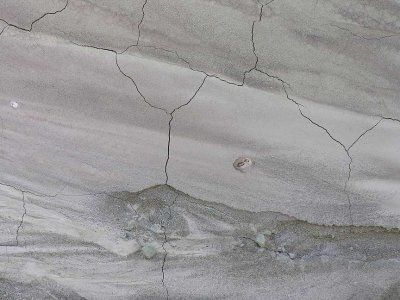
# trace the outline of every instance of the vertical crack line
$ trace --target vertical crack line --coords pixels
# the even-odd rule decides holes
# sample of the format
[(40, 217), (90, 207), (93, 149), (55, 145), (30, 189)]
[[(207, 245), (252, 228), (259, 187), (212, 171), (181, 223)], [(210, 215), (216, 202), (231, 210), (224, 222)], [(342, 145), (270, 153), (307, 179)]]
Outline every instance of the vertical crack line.
[(382, 118), (375, 124), (371, 127), (366, 130), (345, 150), (347, 150), (347, 154), (350, 160), (349, 164), (348, 165), (348, 176), (346, 182), (345, 181), (344, 191), (346, 195), (348, 202), (348, 208), (351, 225), (354, 225), (352, 211), (352, 205), (350, 197), (348, 190), (347, 192), (348, 185), (351, 179), (351, 175), (352, 169), (351, 167), (353, 160), (350, 154), (350, 151), (353, 146), (363, 137), (369, 132), (379, 125), (384, 118), (380, 117)]
[[(164, 254), (161, 268), (162, 274), (162, 284), (164, 289), (165, 289), (167, 297), (167, 300), (169, 299), (169, 291), (165, 283), (165, 269), (166, 261), (168, 253), (165, 247), (165, 244), (168, 243), (167, 234), (166, 230), (167, 231), (164, 220), (161, 222), (161, 226), (163, 230), (164, 239), (162, 244), (162, 248), (164, 252)], [(179, 195), (180, 194), (177, 194), (171, 204), (168, 205), (169, 213), (168, 221), (172, 219), (172, 209), (171, 209), (175, 204)]]
[[(254, 40), (254, 36), (255, 26), (256, 22), (261, 22), (263, 13), (264, 4), (262, 4), (259, 2), (257, 2), (261, 5), (259, 15), (257, 19), (252, 22), (251, 32), (251, 36), (252, 50), (255, 60), (254, 65), (249, 69), (243, 72), (242, 81), (239, 85), (238, 83), (237, 86), (244, 86), (246, 79), (247, 74), (251, 73), (252, 71), (256, 69), (258, 64), (259, 58), (256, 52), (256, 48)], [(218, 77), (215, 77), (227, 83), (232, 84), (232, 83), (225, 81)]]
[(140, 22), (139, 22), (137, 27), (138, 31), (138, 35), (137, 39), (136, 46), (139, 45), (141, 34), (141, 27), (145, 17), (145, 7), (148, 1), (149, 0), (145, 0), (142, 6), (142, 16)]
[(26, 192), (22, 191), (22, 198), (23, 210), (24, 210), (22, 215), (21, 220), (17, 228), (16, 233), (16, 239), (15, 237), (16, 242), (16, 246), (19, 246), (19, 234), (22, 227), (23, 226), (24, 218), (27, 213), (25, 199), (25, 193)]
[[(258, 55), (256, 53), (256, 49), (254, 39), (254, 30), (256, 21), (253, 21), (252, 25), (251, 36), (252, 47), (253, 53), (255, 57), (255, 63), (252, 69), (253, 71), (256, 68), (259, 60)], [(260, 17), (260, 21), (261, 19), (261, 15), (263, 6), (262, 5), (260, 12), (261, 10)]]
[(33, 28), (34, 24), (35, 24), (44, 18), (49, 15), (54, 15), (63, 12), (67, 7), (69, 3), (69, 0), (66, 0), (65, 6), (60, 9), (53, 12), (49, 12), (45, 13), (31, 23), (29, 28), (20, 27), (20, 26), (13, 24), (10, 23), (5, 20), (0, 18), (0, 21), (2, 21), (8, 25), (5, 27), (11, 27), (27, 32), (31, 32)]
[(346, 195), (346, 196), (348, 203), (348, 210), (350, 222), (350, 225), (353, 226), (354, 224), (352, 212), (352, 205), (349, 193), (347, 190), (348, 185), (351, 178), (351, 171), (352, 171), (351, 167), (352, 161), (352, 157), (350, 156), (349, 155), (350, 161), (348, 165), (348, 174), (347, 179), (345, 183), (344, 190), (343, 190)]
[(168, 179), (169, 181), (168, 172), (168, 165), (170, 158), (171, 135), (172, 127), (172, 122), (174, 117), (174, 113), (181, 109), (181, 108), (190, 104), (192, 100), (196, 97), (199, 92), (204, 85), (206, 81), (206, 79), (210, 76), (206, 75), (199, 86), (196, 90), (194, 94), (190, 97), (188, 101), (175, 108), (169, 113), (170, 117), (170, 119), (168, 125), (168, 138), (167, 153), (167, 157), (164, 168), (165, 175), (166, 179), (165, 184), (168, 185)]
[(171, 124), (173, 120), (173, 113), (170, 113), (170, 119), (168, 124), (169, 128), (168, 129), (168, 136), (167, 153), (167, 157), (164, 168), (164, 171), (166, 179), (165, 184), (168, 185), (168, 178), (169, 180), (168, 174), (168, 170), (167, 170), (170, 157), (170, 153), (171, 135)]
[(164, 242), (163, 240), (162, 246), (164, 253), (164, 255), (161, 269), (162, 273), (162, 284), (166, 292), (167, 298), (167, 300), (169, 299), (169, 292), (167, 287), (165, 283), (165, 266), (168, 253), (166, 249), (165, 250), (165, 245), (168, 241), (167, 238), (166, 229), (164, 225), (162, 225), (164, 237)]

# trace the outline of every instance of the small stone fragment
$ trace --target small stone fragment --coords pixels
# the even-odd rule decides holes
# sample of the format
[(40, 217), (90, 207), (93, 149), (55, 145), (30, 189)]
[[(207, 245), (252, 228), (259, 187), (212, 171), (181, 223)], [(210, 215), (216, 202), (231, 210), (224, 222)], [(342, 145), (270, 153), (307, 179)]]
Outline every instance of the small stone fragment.
[(251, 159), (246, 157), (239, 157), (234, 161), (233, 166), (236, 170), (238, 170), (242, 172), (245, 172), (246, 170), (247, 169), (253, 165), (253, 163)]
[(153, 244), (149, 243), (146, 243), (142, 248), (142, 252), (146, 259), (150, 259), (154, 257), (157, 253), (157, 251)]
[(295, 254), (293, 253), (289, 253), (288, 255), (290, 259), (294, 259), (295, 258)]
[(125, 225), (125, 230), (132, 231), (136, 226), (136, 220), (131, 220), (131, 222), (130, 220), (126, 226)]
[(264, 234), (258, 233), (255, 239), (255, 240), (259, 247), (265, 247), (266, 242), (266, 238), (265, 238)]
[(284, 246), (279, 246), (277, 249), (278, 252), (282, 253), (286, 253), (286, 250)]
[(10, 104), (11, 107), (15, 109), (18, 108), (19, 104), (17, 102), (13, 101), (11, 101)]

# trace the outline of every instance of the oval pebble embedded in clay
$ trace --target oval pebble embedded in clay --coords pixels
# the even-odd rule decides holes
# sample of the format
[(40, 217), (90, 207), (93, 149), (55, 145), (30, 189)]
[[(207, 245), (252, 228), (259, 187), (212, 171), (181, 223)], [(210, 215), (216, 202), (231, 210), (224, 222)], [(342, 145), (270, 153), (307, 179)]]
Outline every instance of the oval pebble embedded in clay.
[(233, 165), (235, 169), (241, 171), (241, 172), (245, 172), (247, 169), (253, 165), (253, 163), (251, 159), (246, 157), (239, 157), (234, 161)]

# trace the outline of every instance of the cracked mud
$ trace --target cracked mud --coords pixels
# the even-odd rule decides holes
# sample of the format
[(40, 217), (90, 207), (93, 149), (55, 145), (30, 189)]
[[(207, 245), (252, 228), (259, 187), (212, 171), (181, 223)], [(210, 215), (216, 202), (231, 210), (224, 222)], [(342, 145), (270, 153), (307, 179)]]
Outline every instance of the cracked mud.
[[(1, 109), (3, 174), (1, 180), (2, 255), (1, 296), (7, 298), (125, 299), (135, 297), (153, 299), (318, 299), (396, 299), (399, 295), (398, 267), (400, 250), (399, 165), (398, 69), (392, 68), (398, 56), (400, 26), (391, 12), (400, 11), (398, 5), (384, 1), (380, 8), (368, 3), (369, 12), (358, 11), (360, 1), (347, 7), (339, 1), (316, 2), (311, 0), (297, 5), (283, 1), (217, 1), (195, 2), (143, 0), (126, 7), (122, 0), (113, 7), (88, 1), (65, 0), (50, 4), (48, 9), (28, 3), (18, 7), (10, 2), (0, 6), (0, 46), (2, 50), (2, 102), (24, 103), (15, 113)], [(232, 162), (237, 156), (253, 157), (257, 163), (246, 173), (232, 171)], [(140, 251), (147, 243), (156, 248), (157, 256), (145, 260)], [(126, 32), (125, 19), (134, 14), (136, 32)], [(373, 15), (379, 10), (386, 11), (389, 21)], [(83, 259), (93, 272), (89, 274), (79, 267)], [(99, 295), (99, 282), (103, 282), (106, 291)], [(289, 48), (283, 38), (291, 40), (294, 46)], [(352, 24), (343, 21), (344, 17), (354, 20)], [(351, 58), (330, 64), (334, 59)], [(363, 80), (352, 79), (363, 73)], [(293, 7), (299, 16), (292, 18)], [(114, 279), (103, 279), (111, 273)]]

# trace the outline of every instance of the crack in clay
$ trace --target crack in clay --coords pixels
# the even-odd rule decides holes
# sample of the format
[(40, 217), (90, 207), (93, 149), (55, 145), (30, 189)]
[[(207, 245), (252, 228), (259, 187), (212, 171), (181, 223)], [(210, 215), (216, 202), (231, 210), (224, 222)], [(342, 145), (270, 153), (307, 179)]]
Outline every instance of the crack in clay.
[(0, 32), (0, 37), (2, 35), (4, 31), (8, 28), (8, 27), (7, 23), (2, 29)]
[[(392, 118), (382, 117), (375, 125), (364, 132), (348, 147), (347, 147), (330, 133), (327, 128), (317, 123), (304, 113), (301, 108), (304, 106), (289, 96), (287, 89), (290, 85), (279, 77), (258, 69), (259, 58), (257, 54), (254, 38), (256, 22), (262, 22), (263, 10), (265, 6), (273, 2), (274, 0), (262, 5), (258, 0), (257, 2), (261, 5), (258, 19), (253, 21), (251, 29), (251, 36), (252, 48), (255, 59), (254, 66), (244, 72), (241, 83), (233, 82), (214, 74), (209, 74), (204, 71), (193, 68), (188, 60), (181, 57), (177, 51), (170, 50), (153, 46), (139, 46), (141, 34), (141, 27), (145, 17), (145, 6), (149, 0), (145, 0), (142, 9), (142, 17), (138, 25), (138, 35), (136, 44), (128, 46), (124, 51), (118, 52), (115, 50), (93, 46), (81, 45), (71, 42), (76, 45), (111, 52), (115, 54), (115, 63), (120, 73), (131, 81), (144, 102), (152, 108), (162, 111), (170, 116), (168, 124), (168, 138), (167, 157), (164, 169), (166, 180), (165, 182), (168, 186), (168, 165), (170, 158), (170, 151), (172, 124), (174, 116), (173, 114), (181, 108), (189, 104), (196, 96), (203, 86), (208, 77), (217, 79), (225, 83), (237, 86), (244, 86), (247, 74), (256, 71), (276, 80), (280, 82), (285, 93), (287, 99), (296, 104), (302, 117), (306, 119), (311, 123), (326, 132), (327, 135), (345, 151), (350, 161), (348, 166), (349, 170), (347, 179), (344, 189), (348, 198), (351, 223), (353, 226), (350, 197), (347, 192), (347, 187), (351, 177), (351, 171), (352, 158), (349, 151), (363, 136), (373, 129), (384, 119), (400, 122), (400, 120)], [(157, 107), (147, 100), (145, 96), (140, 90), (134, 79), (130, 76), (126, 74), (119, 64), (118, 59), (118, 55), (122, 54), (132, 47), (139, 47), (156, 49), (175, 54), (178, 59), (183, 62), (193, 71), (203, 73), (205, 76), (201, 84), (197, 89), (192, 97), (185, 103), (175, 108), (170, 112), (161, 107)], [(21, 218), (21, 221), (17, 229), (16, 238), (17, 247), (19, 243), (18, 236), (23, 224), (24, 218), (26, 214), (25, 199), (25, 192), (40, 197), (55, 197), (59, 194), (51, 195), (41, 195), (31, 192), (19, 189), (10, 185), (2, 184), (16, 189), (22, 192), (23, 198), (23, 204), (24, 212)], [(161, 246), (165, 252), (161, 269), (162, 273), (162, 283), (167, 295), (167, 299), (169, 299), (169, 292), (165, 282), (165, 265), (168, 253), (164, 246), (168, 241), (165, 225), (161, 224), (164, 231), (164, 241)], [(68, 5), (68, 0), (63, 9), (51, 13), (47, 13), (32, 22), (29, 29), (23, 28), (9, 23), (1, 19), (7, 25), (1, 30), (0, 35), (10, 26), (25, 31), (31, 32), (34, 24), (46, 16), (59, 13), (66, 9)], [(170, 218), (172, 217), (171, 208), (175, 203), (176, 200), (169, 206)], [(93, 193), (86, 195), (107, 194), (105, 193)], [(64, 195), (67, 196), (75, 196), (73, 195)]]
[(136, 89), (139, 95), (140, 95), (144, 102), (148, 104), (151, 108), (163, 111), (163, 112), (168, 114), (168, 111), (165, 109), (161, 107), (156, 106), (152, 104), (148, 101), (144, 95), (140, 90), (137, 84), (133, 78), (125, 73), (120, 66), (118, 62), (118, 53), (116, 53), (115, 60), (116, 65), (121, 74), (127, 78), (132, 82)]
[(167, 153), (167, 157), (164, 166), (165, 180), (165, 184), (168, 184), (169, 179), (168, 172), (168, 165), (170, 158), (171, 135), (172, 127), (172, 122), (174, 117), (174, 113), (181, 109), (183, 107), (188, 105), (196, 96), (203, 86), (207, 78), (210, 77), (208, 74), (204, 73), (205, 75), (201, 83), (189, 100), (183, 104), (175, 108), (170, 112), (167, 109), (153, 105), (150, 101), (147, 100), (145, 95), (140, 91), (139, 87), (133, 78), (124, 72), (122, 68), (118, 62), (118, 55), (123, 54), (131, 48), (136, 47), (144, 47), (162, 50), (171, 53), (175, 53), (179, 59), (180, 57), (176, 51), (168, 50), (151, 46), (145, 46), (131, 45), (121, 52), (108, 48), (99, 47), (90, 45), (79, 44), (71, 41), (74, 45), (82, 47), (91, 48), (96, 50), (100, 50), (113, 53), (115, 54), (115, 63), (119, 71), (122, 75), (130, 80), (133, 84), (136, 90), (144, 102), (149, 106), (154, 109), (160, 110), (166, 114), (168, 114), (170, 118), (168, 124), (168, 132)]
[[(279, 81), (281, 84), (287, 99), (297, 105), (300, 115), (315, 126), (321, 129), (336, 143), (344, 150), (349, 160), (348, 169), (349, 169), (347, 179), (345, 183), (344, 190), (348, 198), (351, 223), (353, 224), (351, 212), (351, 203), (347, 192), (347, 186), (351, 176), (351, 170), (352, 158), (348, 150), (367, 132), (365, 132), (353, 142), (351, 146), (348, 148), (340, 141), (332, 135), (328, 129), (314, 121), (302, 111), (303, 105), (290, 97), (287, 89), (287, 85), (290, 89), (290, 84), (285, 81), (278, 76), (269, 74), (269, 73), (258, 68), (259, 58), (257, 54), (256, 45), (254, 40), (255, 28), (256, 22), (262, 22), (263, 11), (264, 7), (274, 1), (273, 0), (265, 4), (258, 2), (261, 5), (259, 14), (257, 19), (253, 21), (251, 31), (251, 38), (253, 54), (255, 58), (254, 66), (243, 73), (242, 83), (232, 82), (213, 74), (209, 74), (204, 71), (193, 68), (188, 60), (182, 58), (176, 50), (171, 50), (154, 46), (139, 46), (138, 43), (133, 45), (129, 45), (126, 49), (121, 52), (117, 52), (116, 50), (94, 46), (82, 45), (72, 42), (74, 45), (112, 52), (116, 55), (116, 64), (121, 74), (129, 79), (134, 85), (137, 91), (144, 101), (152, 108), (160, 110), (171, 116), (168, 125), (168, 133), (167, 156), (164, 169), (166, 179), (165, 183), (168, 184), (169, 179), (167, 169), (170, 157), (171, 131), (172, 129), (173, 113), (182, 107), (189, 104), (201, 88), (208, 77), (217, 79), (225, 83), (241, 87), (245, 85), (246, 75), (253, 71), (256, 71), (269, 77)], [(118, 55), (126, 52), (133, 47), (139, 47), (155, 49), (175, 54), (178, 59), (183, 62), (193, 71), (203, 73), (205, 76), (202, 83), (192, 98), (185, 104), (176, 108), (170, 113), (165, 109), (151, 104), (140, 90), (133, 78), (124, 72), (118, 63)], [(146, 0), (142, 8), (142, 18), (139, 24), (143, 23), (144, 15), (144, 10), (147, 0)], [(138, 25), (138, 30), (141, 28)], [(373, 128), (369, 129), (372, 130), (377, 124)]]
[(138, 30), (138, 35), (136, 45), (139, 45), (141, 34), (141, 26), (144, 20), (145, 16), (145, 7), (148, 1), (149, 0), (145, 0), (142, 7), (142, 17), (139, 23), (138, 24), (137, 28)]
[(354, 33), (353, 31), (347, 28), (342, 27), (334, 24), (329, 24), (330, 26), (335, 27), (341, 30), (348, 32), (352, 35), (359, 38), (369, 41), (374, 41), (372, 40), (381, 41), (382, 39), (399, 36), (400, 34), (400, 33), (392, 33), (394, 34), (378, 37), (374, 37), (368, 38), (362, 35)]
[(391, 121), (398, 122), (400, 123), (400, 119), (398, 119), (390, 117), (386, 117), (380, 116), (383, 120), (387, 120)]
[(161, 225), (162, 229), (163, 227), (164, 240), (162, 244), (162, 247), (164, 251), (164, 255), (161, 269), (162, 273), (162, 282), (163, 288), (164, 288), (166, 292), (167, 300), (169, 299), (169, 292), (167, 287), (165, 283), (165, 266), (166, 260), (168, 253), (164, 246), (168, 241), (167, 240), (166, 229), (164, 225)]
[(174, 113), (181, 109), (181, 108), (186, 106), (189, 105), (192, 100), (193, 100), (204, 85), (205, 82), (208, 77), (208, 75), (206, 75), (197, 89), (190, 99), (185, 103), (173, 109), (171, 113), (169, 113), (170, 115), (169, 125), (168, 138), (167, 157), (165, 164), (165, 168), (164, 168), (166, 179), (165, 184), (169, 185), (168, 184), (168, 179), (169, 179), (167, 170), (169, 161), (170, 159), (170, 150), (171, 138), (172, 122), (174, 117)]
[(353, 146), (366, 134), (371, 131), (377, 126), (378, 126), (383, 119), (382, 117), (377, 123), (363, 132), (348, 148), (347, 146), (347, 152), (350, 159), (349, 165), (348, 166), (349, 170), (347, 179), (345, 183), (344, 191), (346, 195), (348, 202), (348, 208), (351, 225), (354, 225), (352, 213), (352, 204), (350, 198), (350, 196), (347, 190), (349, 182), (351, 178), (351, 171), (352, 173), (351, 165), (353, 161), (352, 157), (350, 155), (350, 151)]
[[(255, 58), (255, 62), (253, 66), (247, 70), (243, 72), (242, 78), (240, 83), (230, 81), (215, 74), (211, 74), (206, 72), (206, 71), (194, 68), (189, 61), (181, 56), (176, 50), (172, 50), (152, 45), (139, 45), (139, 40), (134, 44), (128, 45), (123, 51), (119, 52), (113, 49), (89, 45), (79, 44), (75, 42), (71, 41), (70, 42), (78, 46), (85, 47), (111, 52), (117, 55), (123, 54), (132, 48), (148, 48), (162, 51), (173, 54), (191, 70), (195, 72), (202, 73), (207, 77), (214, 78), (222, 82), (232, 85), (236, 86), (241, 87), (245, 85), (246, 78), (248, 74), (255, 70), (259, 71), (257, 67), (259, 59), (256, 53), (256, 49), (254, 39), (255, 24), (262, 21), (263, 10), (265, 6), (275, 1), (273, 0), (265, 4), (261, 4), (258, 0), (258, 2), (261, 6), (257, 19), (253, 21), (251, 29), (251, 38), (252, 48), (253, 54)], [(148, 1), (146, 0), (142, 8), (142, 18), (138, 26), (139, 31), (143, 22), (145, 14), (144, 9)], [(144, 101), (145, 98), (142, 93), (138, 90), (136, 83), (134, 82), (136, 88), (141, 95)], [(121, 73), (132, 81), (134, 80), (128, 76), (120, 70)], [(154, 108), (163, 110), (164, 109), (158, 107), (152, 106)], [(141, 36), (140, 30), (138, 35)], [(165, 113), (169, 113), (164, 110)], [(288, 86), (290, 85), (285, 82)]]
[[(290, 97), (286, 87), (287, 85), (290, 89), (290, 85), (278, 76), (269, 74), (269, 73), (259, 69), (258, 64), (259, 59), (256, 52), (256, 48), (254, 40), (254, 33), (255, 21), (253, 21), (252, 32), (251, 41), (252, 39), (253, 51), (254, 55), (256, 58), (256, 62), (254, 68), (250, 69), (249, 72), (253, 70), (257, 71), (262, 74), (279, 81), (285, 94), (286, 98), (292, 102), (296, 105), (301, 116), (309, 121), (310, 123), (326, 132), (330, 139), (336, 143), (344, 150), (346, 154), (349, 159), (348, 168), (348, 175), (343, 190), (346, 195), (348, 202), (348, 208), (349, 212), (350, 224), (353, 225), (352, 206), (349, 194), (347, 190), (349, 182), (351, 178), (351, 173), (352, 171), (351, 166), (353, 159), (350, 154), (350, 149), (367, 133), (372, 130), (384, 119), (400, 122), (400, 120), (395, 119), (391, 118), (386, 118), (382, 117), (375, 125), (363, 132), (348, 148), (340, 141), (332, 135), (328, 129), (313, 120), (303, 112), (302, 107), (305, 107), (291, 97)], [(259, 18), (258, 22), (262, 21), (263, 10), (264, 6), (270, 4), (275, 0), (273, 0), (264, 5), (257, 0), (257, 1), (261, 6)], [(344, 29), (337, 26), (337, 28)], [(244, 85), (244, 79), (243, 82)]]
[(124, 72), (118, 61), (118, 55), (120, 55), (126, 52), (129, 48), (134, 47), (139, 47), (136, 45), (132, 45), (128, 47), (123, 51), (119, 52), (113, 49), (101, 47), (90, 45), (81, 44), (71, 41), (69, 41), (73, 44), (77, 46), (87, 48), (91, 48), (97, 50), (114, 53), (115, 55), (115, 64), (122, 75), (131, 81), (135, 88), (138, 93), (144, 102), (151, 108), (156, 109), (162, 111), (167, 114), (169, 114), (169, 112), (165, 109), (161, 107), (156, 106), (146, 99), (145, 95), (141, 92), (135, 80), (130, 76)]
[[(268, 73), (258, 68), (259, 58), (257, 54), (254, 36), (256, 22), (262, 22), (263, 11), (264, 7), (275, 1), (273, 0), (265, 4), (256, 1), (261, 5), (259, 14), (257, 19), (253, 21), (251, 29), (251, 35), (252, 49), (255, 60), (254, 66), (244, 72), (241, 83), (237, 83), (229, 81), (214, 74), (209, 74), (204, 71), (193, 68), (188, 60), (183, 58), (175, 51), (154, 46), (139, 46), (141, 31), (141, 26), (145, 17), (145, 6), (149, 0), (145, 0), (142, 6), (142, 16), (138, 26), (138, 36), (136, 44), (130, 45), (122, 52), (118, 52), (112, 49), (79, 44), (72, 42), (74, 44), (82, 47), (86, 47), (111, 52), (115, 54), (115, 62), (118, 69), (121, 74), (132, 82), (136, 90), (144, 102), (152, 108), (163, 111), (165, 113), (170, 115), (170, 119), (168, 123), (168, 133), (167, 156), (164, 169), (166, 179), (165, 183), (168, 184), (169, 179), (167, 169), (170, 157), (171, 132), (172, 128), (173, 114), (182, 107), (188, 105), (197, 94), (204, 84), (205, 81), (208, 77), (217, 79), (228, 84), (239, 86), (244, 86), (247, 74), (253, 71), (257, 71), (271, 78), (278, 80), (281, 84), (287, 99), (296, 104), (302, 117), (306, 119), (311, 123), (326, 132), (326, 134), (344, 150), (349, 159), (348, 170), (348, 176), (345, 184), (344, 191), (346, 192), (349, 180), (350, 182), (352, 158), (349, 152), (350, 148), (365, 134), (377, 126), (382, 119), (400, 121), (392, 118), (383, 118), (371, 128), (358, 137), (348, 148), (331, 134), (328, 129), (314, 121), (302, 111), (301, 107), (305, 107), (289, 96), (286, 86), (291, 86), (279, 77)], [(118, 62), (118, 55), (126, 52), (133, 47), (142, 47), (156, 49), (175, 54), (177, 58), (185, 63), (191, 70), (205, 74), (203, 81), (195, 93), (188, 102), (176, 108), (171, 113), (161, 107), (156, 106), (149, 102), (141, 91), (133, 78), (124, 72)], [(31, 32), (34, 24), (46, 16), (59, 13), (66, 9), (68, 5), (68, 0), (67, 0), (65, 6), (61, 9), (57, 11), (43, 14), (41, 17), (32, 22), (29, 29), (27, 29), (11, 24), (1, 18), (0, 20), (7, 24), (2, 30), (0, 34), (9, 26), (17, 28), (22, 30)], [(351, 213), (351, 203), (348, 193), (346, 193), (348, 198), (351, 223), (353, 223)], [(340, 29), (349, 31), (353, 34), (350, 30), (335, 25), (331, 25)]]
[(22, 215), (21, 220), (17, 228), (16, 233), (16, 239), (15, 237), (16, 243), (17, 248), (19, 245), (19, 234), (22, 227), (23, 226), (24, 218), (27, 213), (25, 199), (25, 194), (26, 193), (22, 192), (22, 196), (23, 208), (24, 211)]
[[(29, 190), (20, 188), (14, 185), (8, 184), (9, 183), (0, 182), (0, 186), (7, 187), (19, 192), (22, 194), (22, 199), (24, 212), (23, 212), (20, 223), (19, 224), (16, 231), (15, 243), (13, 244), (0, 244), (0, 247), (15, 246), (19, 246), (19, 241), (18, 239), (20, 231), (23, 226), (24, 220), (25, 215), (27, 214), (25, 196), (26, 194), (31, 195), (38, 198), (55, 198), (59, 196), (81, 196), (79, 195), (75, 195), (61, 194), (61, 193), (64, 189), (66, 186), (62, 187), (59, 191), (54, 194), (46, 194), (34, 192)], [(107, 193), (103, 192), (95, 192), (97, 193), (85, 194), (86, 195), (90, 195), (94, 196), (102, 194), (115, 198), (118, 198)]]
[[(163, 230), (164, 240), (162, 244), (162, 248), (164, 252), (163, 260), (161, 268), (162, 276), (162, 284), (166, 292), (167, 298), (167, 300), (169, 299), (169, 291), (165, 283), (165, 266), (168, 253), (165, 247), (165, 244), (169, 242), (168, 241), (166, 231), (167, 230), (165, 224), (161, 224), (161, 226)], [(168, 220), (171, 220), (172, 218), (172, 206), (174, 206), (179, 195), (177, 194), (175, 198), (171, 204), (169, 206), (168, 204), (169, 214)]]
[[(19, 234), (22, 227), (23, 227), (24, 219), (27, 213), (26, 206), (25, 198), (25, 194), (29, 194), (39, 198), (43, 197), (48, 198), (53, 198), (58, 196), (59, 194), (58, 193), (51, 195), (41, 194), (27, 190), (23, 189), (21, 189), (13, 185), (1, 182), (0, 181), (0, 186), (8, 187), (20, 192), (21, 192), (22, 196), (22, 200), (23, 204), (22, 205), (24, 210), (19, 224), (16, 231), (15, 242), (15, 246), (19, 246)], [(4, 244), (0, 244), (0, 247), (6, 246), (12, 246), (14, 245)], [(64, 188), (59, 191), (61, 192)]]
[[(339, 140), (332, 135), (328, 129), (313, 120), (303, 112), (302, 107), (304, 107), (303, 105), (292, 98), (289, 94), (286, 87), (287, 83), (279, 77), (274, 75), (271, 75), (266, 72), (256, 68), (255, 70), (269, 77), (280, 81), (283, 90), (287, 99), (296, 104), (299, 112), (302, 117), (306, 119), (312, 124), (317, 127), (323, 130), (329, 137), (332, 140), (340, 146), (344, 150), (346, 154), (349, 159), (348, 168), (348, 174), (343, 190), (346, 196), (348, 202), (348, 206), (350, 223), (352, 225), (354, 224), (353, 220), (352, 211), (352, 205), (349, 194), (347, 190), (349, 182), (351, 178), (351, 173), (352, 171), (351, 166), (353, 159), (350, 153), (350, 149), (366, 134), (370, 131), (374, 129), (384, 118), (383, 117), (373, 126), (365, 131), (348, 147), (347, 147)], [(396, 119), (386, 118), (390, 120), (400, 121)]]
[[(265, 4), (263, 4), (258, 1), (257, 2), (261, 5), (259, 14), (257, 19), (253, 21), (251, 29), (251, 38), (252, 48), (253, 54), (255, 58), (255, 62), (253, 66), (247, 70), (243, 72), (242, 78), (240, 83), (234, 82), (235, 81), (230, 81), (215, 74), (211, 74), (206, 72), (206, 71), (194, 68), (189, 61), (181, 56), (177, 51), (150, 45), (138, 45), (138, 43), (131, 45), (127, 46), (124, 51), (120, 52), (120, 55), (124, 53), (128, 50), (133, 47), (139, 47), (155, 49), (164, 51), (170, 53), (174, 54), (179, 60), (185, 63), (190, 70), (201, 73), (207, 76), (207, 77), (214, 78), (222, 82), (232, 85), (236, 86), (241, 87), (245, 85), (246, 78), (248, 74), (257, 69), (259, 58), (256, 53), (256, 49), (254, 39), (255, 24), (262, 21), (263, 11), (264, 7), (275, 1), (273, 0)], [(117, 51), (108, 49), (108, 51), (116, 52)], [(144, 10), (143, 13), (144, 16)]]
[[(35, 23), (39, 22), (42, 19), (49, 15), (54, 15), (63, 12), (67, 7), (69, 3), (69, 0), (66, 0), (65, 6), (60, 9), (53, 12), (48, 12), (43, 14), (43, 15), (36, 19), (31, 23), (29, 28), (25, 28), (8, 22), (5, 20), (0, 18), (0, 22), (1, 21), (7, 24), (6, 27), (11, 27), (27, 32), (31, 32)], [(3, 29), (1, 33), (0, 34), (5, 30)]]

